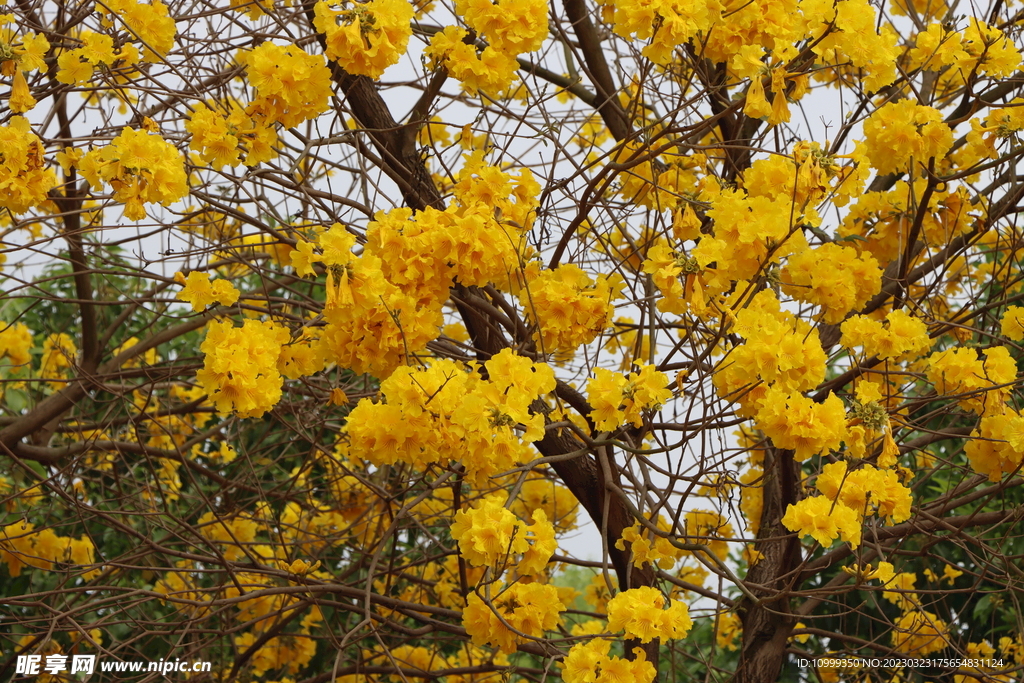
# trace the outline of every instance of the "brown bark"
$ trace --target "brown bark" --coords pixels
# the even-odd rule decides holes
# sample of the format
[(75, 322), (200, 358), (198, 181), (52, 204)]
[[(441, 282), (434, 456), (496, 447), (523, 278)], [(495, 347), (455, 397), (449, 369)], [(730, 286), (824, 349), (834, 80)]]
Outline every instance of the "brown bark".
[(633, 133), (629, 118), (618, 101), (618, 90), (614, 83), (596, 28), (590, 19), (585, 0), (564, 0), (563, 4), (567, 17), (571, 23), (579, 43), (584, 61), (584, 69), (594, 86), (597, 102), (596, 109), (615, 140), (620, 142), (631, 137)]
[(788, 638), (795, 622), (790, 605), (790, 593), (795, 588), (796, 568), (800, 559), (798, 539), (782, 525), (781, 520), (788, 505), (796, 502), (797, 467), (791, 450), (769, 449), (765, 453), (762, 515), (755, 548), (763, 557), (749, 568), (745, 582), (750, 592), (757, 600), (746, 598), (737, 606), (743, 622), (743, 641), (736, 677), (737, 683), (769, 683), (777, 680), (784, 663)]

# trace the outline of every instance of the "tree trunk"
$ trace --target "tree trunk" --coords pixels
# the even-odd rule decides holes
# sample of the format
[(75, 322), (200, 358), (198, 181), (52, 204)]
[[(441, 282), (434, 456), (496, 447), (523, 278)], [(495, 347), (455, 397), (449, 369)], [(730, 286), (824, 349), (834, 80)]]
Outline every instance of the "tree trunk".
[(788, 505), (796, 502), (797, 482), (797, 468), (792, 451), (769, 448), (765, 453), (762, 516), (755, 548), (763, 556), (749, 569), (745, 582), (751, 594), (757, 597), (757, 602), (745, 597), (738, 608), (743, 624), (742, 649), (736, 675), (736, 683), (771, 683), (778, 680), (785, 662), (787, 642), (795, 621), (791, 612), (789, 596), (796, 580), (795, 570), (800, 559), (798, 538), (782, 525), (781, 520)]

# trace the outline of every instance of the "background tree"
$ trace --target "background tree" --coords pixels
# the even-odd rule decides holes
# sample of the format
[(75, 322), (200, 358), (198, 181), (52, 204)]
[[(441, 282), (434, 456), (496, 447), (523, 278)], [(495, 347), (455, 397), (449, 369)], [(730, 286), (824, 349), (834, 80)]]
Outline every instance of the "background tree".
[[(0, 341), (0, 543), (2, 671), (17, 675), (17, 655), (43, 655), (43, 679), (75, 678), (62, 656), (98, 654), (97, 681), (158, 675), (101, 669), (123, 661), (211, 662), (194, 681), (563, 680), (567, 683), (669, 680), (1013, 680), (1022, 668), (1020, 490), (1024, 442), (1018, 366), (1024, 329), (1021, 283), (1019, 10), (1008, 3), (801, 1), (428, 2), (50, 2), (19, 0), (0, 19), (4, 93), (0, 145), (4, 272)], [(566, 544), (581, 524), (593, 540), (591, 557), (573, 557)], [(849, 666), (799, 666), (820, 655), (851, 657)], [(888, 662), (857, 669), (858, 655)]]

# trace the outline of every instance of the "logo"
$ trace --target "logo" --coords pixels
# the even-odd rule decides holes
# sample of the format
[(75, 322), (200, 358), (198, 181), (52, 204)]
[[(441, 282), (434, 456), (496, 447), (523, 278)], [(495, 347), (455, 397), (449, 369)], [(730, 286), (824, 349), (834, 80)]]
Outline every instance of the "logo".
[(16, 675), (38, 675), (43, 672), (53, 675), (66, 672), (73, 674), (78, 673), (92, 674), (94, 672), (96, 655), (74, 655), (70, 657), (66, 655), (55, 654), (46, 656), (38, 655), (19, 655), (16, 659)]

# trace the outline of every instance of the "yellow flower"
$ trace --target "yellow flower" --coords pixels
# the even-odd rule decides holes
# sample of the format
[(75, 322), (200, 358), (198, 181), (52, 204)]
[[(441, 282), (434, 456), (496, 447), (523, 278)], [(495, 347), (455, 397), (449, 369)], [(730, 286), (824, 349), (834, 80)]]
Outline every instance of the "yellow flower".
[(260, 417), (280, 400), (283, 379), (277, 368), (281, 347), (290, 337), (288, 330), (271, 322), (246, 320), (241, 329), (228, 322), (212, 321), (206, 338), (200, 348), (206, 355), (203, 368), (197, 374), (197, 378), (221, 413), (234, 411), (241, 417)]
[(848, 348), (863, 347), (868, 354), (876, 356), (881, 359), (898, 359), (915, 357), (927, 351), (932, 343), (928, 335), (927, 327), (923, 321), (901, 310), (894, 310), (887, 315), (884, 323), (859, 315), (853, 316), (841, 324), (842, 333), (841, 344)]
[[(529, 636), (537, 638), (558, 626), (559, 620), (558, 614), (566, 609), (559, 600), (557, 589), (552, 585), (533, 583), (528, 584), (516, 583), (499, 592), (491, 602), (493, 606), (488, 606), (476, 592), (469, 594), (463, 614), (463, 624), (475, 645), (495, 645), (502, 653), (511, 654), (523, 639), (503, 624), (502, 619), (515, 629)], [(497, 613), (502, 614), (500, 620)]]
[(131, 220), (139, 220), (147, 216), (143, 203), (159, 203), (167, 207), (188, 193), (188, 187), (182, 155), (168, 142), (160, 136), (125, 127), (122, 131), (108, 146), (90, 151), (79, 161), (79, 170), (94, 189), (106, 182), (113, 186), (115, 200), (125, 203), (125, 217)]
[(288, 128), (294, 127), (305, 121), (314, 118), (328, 109), (328, 100), (332, 93), (331, 76), (323, 55), (310, 55), (297, 45), (280, 46), (270, 42), (266, 42), (252, 50), (238, 53), (238, 61), (244, 64), (250, 82), (256, 91), (256, 97), (245, 111), (252, 115), (261, 115)]
[(469, 511), (458, 511), (451, 527), (452, 538), (459, 542), (460, 551), (469, 563), (475, 566), (494, 566), (511, 556), (528, 550), (528, 544), (517, 518), (512, 512), (504, 508), (501, 494), (493, 494), (476, 503)]
[(100, 34), (90, 31), (84, 31), (80, 37), (80, 39), (85, 45), (74, 52), (93, 65), (106, 64), (112, 64), (116, 59), (114, 54), (112, 37), (104, 34)]
[(36, 100), (32, 95), (23, 72), (20, 68), (16, 68), (14, 76), (11, 94), (8, 103), (10, 110), (15, 113), (23, 113), (32, 109), (36, 104)]
[(947, 645), (946, 637), (948, 631), (945, 623), (934, 614), (923, 610), (914, 609), (901, 615), (894, 623), (895, 627), (891, 635), (893, 647), (898, 652), (915, 656), (924, 656), (944, 649)]
[(830, 243), (806, 250), (791, 257), (782, 272), (783, 291), (799, 300), (821, 306), (824, 322), (835, 324), (840, 323), (850, 311), (862, 308), (881, 288), (881, 270), (876, 259), (868, 252), (858, 253), (855, 249)]
[(557, 531), (569, 531), (575, 528), (577, 511), (579, 504), (569, 489), (545, 478), (533, 478), (525, 481), (511, 510), (518, 516), (532, 523), (534, 510), (542, 510), (546, 519), (550, 520)]
[(20, 115), (11, 118), (9, 124), (0, 128), (0, 148), (5, 150), (0, 161), (0, 207), (9, 209), (16, 214), (21, 214), (47, 201), (48, 191), (57, 185), (57, 179), (53, 170), (46, 168), (43, 158), (43, 147), (39, 138), (31, 132), (29, 121)]
[(104, 14), (108, 8), (121, 17), (129, 30), (146, 44), (147, 61), (155, 61), (158, 55), (164, 55), (172, 49), (176, 32), (175, 21), (169, 14), (168, 7), (160, 0), (153, 0), (148, 4), (143, 4), (133, 0), (108, 0), (104, 3), (97, 3), (96, 10)]
[(304, 576), (310, 572), (315, 570), (319, 567), (321, 563), (318, 559), (314, 564), (302, 559), (296, 559), (286, 566), (285, 570), (288, 572), (297, 576)]
[[(323, 344), (313, 331), (308, 327), (303, 329), (301, 335), (290, 343), (282, 347), (278, 362), (278, 370), (285, 378), (294, 379), (315, 374), (324, 368), (326, 361)], [(335, 405), (344, 405), (347, 400), (342, 391), (341, 397), (336, 397), (344, 401)], [(333, 391), (341, 391), (335, 388), (332, 392), (332, 403), (335, 397)]]
[(742, 624), (738, 615), (733, 612), (727, 612), (719, 615), (717, 621), (715, 634), (717, 647), (732, 651), (738, 650), (739, 644), (737, 641), (742, 635)]
[(867, 581), (877, 579), (884, 585), (891, 581), (895, 575), (892, 563), (881, 561), (876, 569), (872, 570), (869, 565), (862, 567), (855, 565), (852, 567), (842, 567), (843, 571), (855, 577), (860, 581)]
[(790, 121), (790, 113), (786, 93), (786, 71), (784, 67), (779, 67), (772, 70), (771, 75), (771, 84), (773, 92), (773, 97), (771, 111), (768, 118), (768, 124), (772, 126)]
[[(378, 79), (388, 67), (396, 63), (405, 52), (412, 32), (411, 23), (414, 13), (412, 4), (404, 0), (373, 0), (363, 3), (349, 1), (331, 2), (320, 0), (315, 6), (314, 28), (325, 35), (327, 56), (350, 73)], [(340, 4), (340, 9), (333, 9), (332, 4)]]
[(50, 48), (50, 44), (44, 35), (28, 32), (22, 36), (21, 45), (15, 47), (14, 52), (17, 56), (18, 66), (24, 70), (42, 70), (46, 69), (45, 56)]
[[(55, 333), (48, 336), (43, 345), (43, 351), (40, 366), (40, 376), (49, 379), (63, 378), (67, 375), (66, 371), (74, 365), (77, 349), (73, 339), (69, 335), (62, 333)], [(49, 385), (54, 388), (60, 388), (64, 386), (64, 382), (52, 381)]]
[(521, 53), (537, 51), (548, 34), (548, 3), (544, 0), (520, 0), (514, 3), (499, 3), (488, 0), (456, 0), (456, 11), (471, 29), (484, 36), (493, 48), (506, 53), (513, 57)]
[(71, 85), (87, 83), (92, 78), (93, 72), (93, 66), (88, 62), (83, 60), (77, 50), (61, 52), (57, 60), (58, 69), (56, 78), (59, 82)]
[(537, 335), (545, 353), (552, 353), (559, 350), (570, 351), (593, 340), (609, 326), (614, 312), (612, 301), (618, 298), (622, 284), (620, 278), (601, 276), (595, 282), (580, 268), (573, 264), (562, 264), (554, 270), (543, 270), (530, 282), (527, 315), (539, 328)]
[(905, 169), (912, 159), (916, 167), (908, 169), (913, 173), (918, 173), (921, 165), (926, 166), (931, 157), (942, 158), (953, 144), (952, 130), (942, 119), (942, 113), (930, 106), (918, 105), (914, 99), (905, 99), (898, 102), (890, 102), (877, 109), (864, 123), (865, 144), (868, 158), (872, 166), (882, 173), (892, 173)]
[(320, 257), (313, 251), (315, 245), (311, 242), (300, 239), (297, 243), (295, 249), (290, 252), (290, 262), (296, 273), (299, 277), (311, 276), (315, 276), (316, 272), (312, 264), (320, 260)]
[(551, 557), (557, 548), (557, 542), (554, 528), (548, 520), (543, 510), (536, 508), (533, 512), (534, 523), (525, 528), (525, 535), (530, 543), (529, 549), (523, 554), (522, 558), (516, 567), (517, 572), (521, 575), (526, 576), (533, 575), (541, 577)]
[(625, 631), (627, 638), (638, 638), (643, 644), (655, 639), (672, 639), (684, 637), (693, 625), (689, 616), (687, 604), (677, 601), (671, 602), (667, 610), (663, 609), (666, 603), (665, 597), (654, 587), (641, 587), (618, 593), (608, 604), (608, 627), (611, 632)]
[(767, 100), (761, 74), (759, 73), (751, 78), (751, 83), (747, 92), (744, 108), (744, 113), (751, 118), (767, 118), (771, 113), (771, 107)]
[(177, 299), (190, 303), (194, 312), (204, 311), (210, 304), (217, 303), (226, 306), (232, 306), (239, 298), (239, 292), (228, 280), (218, 279), (211, 283), (210, 275), (197, 271), (191, 271), (186, 278), (181, 272), (175, 273), (175, 280), (186, 287), (177, 294)]
[(916, 573), (902, 572), (893, 577), (884, 584), (886, 588), (892, 589), (883, 592), (883, 598), (890, 602), (897, 605), (904, 610), (909, 610), (913, 608), (917, 605), (917, 597), (914, 591), (917, 578)]
[(835, 394), (831, 394), (820, 404), (799, 393), (792, 393), (773, 385), (765, 393), (757, 408), (757, 425), (778, 447), (794, 449), (796, 460), (803, 461), (815, 454), (836, 450), (841, 442), (846, 430), (846, 413), (842, 402)]
[(33, 345), (32, 335), (28, 328), (22, 323), (8, 324), (0, 321), (0, 357), (6, 356), (11, 365), (18, 366), (27, 365), (31, 360), (30, 351)]
[(860, 518), (856, 511), (839, 502), (833, 502), (823, 495), (807, 498), (789, 506), (782, 520), (785, 527), (791, 531), (797, 532), (801, 537), (810, 536), (822, 546), (828, 548), (840, 536), (854, 548), (860, 544), (861, 536), (861, 525)]
[(1019, 341), (1024, 340), (1024, 307), (1014, 306), (1008, 307), (1001, 320), (1001, 334), (1009, 340), (1014, 341)]
[(493, 96), (497, 96), (509, 90), (516, 78), (517, 63), (514, 57), (489, 46), (478, 53), (475, 47), (464, 42), (468, 32), (458, 26), (448, 26), (444, 31), (434, 34), (424, 53), (434, 64), (445, 66), (453, 77), (460, 81), (463, 91), (470, 95), (475, 95), (481, 91)]
[(579, 643), (573, 646), (563, 661), (559, 663), (562, 673), (562, 678), (565, 683), (595, 683), (598, 671), (602, 663), (607, 660), (607, 654), (611, 645), (610, 641), (598, 639), (583, 643)]

